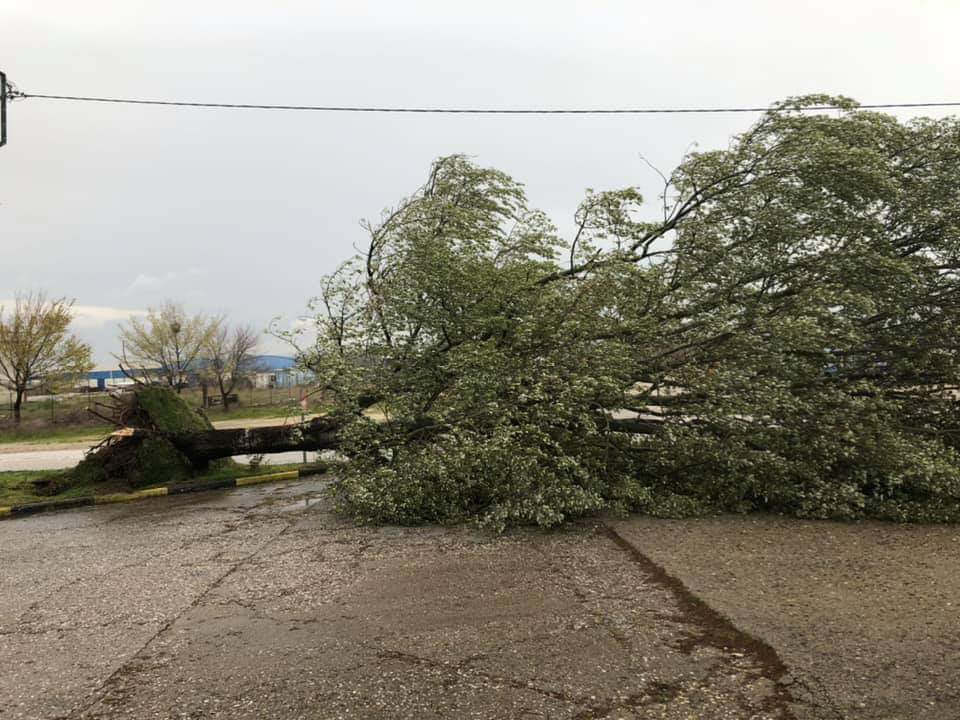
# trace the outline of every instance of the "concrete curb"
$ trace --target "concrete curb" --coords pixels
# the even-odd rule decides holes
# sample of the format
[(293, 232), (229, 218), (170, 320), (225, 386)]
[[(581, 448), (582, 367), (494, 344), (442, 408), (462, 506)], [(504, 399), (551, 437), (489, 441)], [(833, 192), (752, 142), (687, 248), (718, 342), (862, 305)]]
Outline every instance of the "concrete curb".
[(125, 493), (85, 496), (60, 500), (47, 501), (8, 506), (0, 506), (0, 520), (26, 516), (43, 512), (87, 506), (131, 502), (154, 497), (200, 492), (209, 490), (241, 487), (258, 484), (299, 478), (300, 470), (296, 469), (287, 471), (251, 476), (213, 480), (194, 483), (186, 483)]

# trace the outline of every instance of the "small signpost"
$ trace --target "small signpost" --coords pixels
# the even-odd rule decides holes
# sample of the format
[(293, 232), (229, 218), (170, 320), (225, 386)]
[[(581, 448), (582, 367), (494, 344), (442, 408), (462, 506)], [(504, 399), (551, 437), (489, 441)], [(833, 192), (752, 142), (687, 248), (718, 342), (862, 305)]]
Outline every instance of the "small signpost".
[[(305, 424), (305, 416), (307, 412), (308, 404), (308, 398), (304, 393), (302, 388), (300, 388), (300, 402), (299, 400), (301, 411), (301, 425)], [(305, 465), (307, 461), (306, 450), (302, 450), (302, 461)]]

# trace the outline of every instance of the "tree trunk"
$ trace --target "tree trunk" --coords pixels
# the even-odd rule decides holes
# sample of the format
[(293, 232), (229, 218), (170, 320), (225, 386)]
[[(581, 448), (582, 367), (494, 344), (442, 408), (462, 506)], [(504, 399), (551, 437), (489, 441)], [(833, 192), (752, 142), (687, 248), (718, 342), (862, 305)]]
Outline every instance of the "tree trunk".
[[(342, 417), (322, 416), (303, 424), (265, 427), (213, 430), (172, 435), (167, 436), (171, 443), (197, 466), (202, 466), (212, 460), (237, 455), (250, 455), (296, 451), (313, 451), (338, 449), (340, 443), (338, 433), (345, 423)], [(610, 428), (615, 431), (647, 435), (656, 433), (660, 428), (661, 423), (654, 420), (627, 419), (610, 421)], [(442, 431), (445, 427), (433, 424), (428, 418), (410, 425), (409, 430), (411, 434), (427, 431)]]
[(271, 426), (258, 428), (213, 430), (172, 435), (167, 436), (171, 443), (197, 466), (201, 466), (212, 460), (235, 455), (251, 455), (302, 450), (309, 451), (335, 449), (339, 446), (338, 431), (343, 425), (343, 419), (334, 417), (320, 417), (302, 425)]
[(608, 420), (608, 428), (614, 431), (633, 434), (648, 435), (654, 435), (662, 429), (662, 421), (654, 419), (626, 418), (620, 419), (612, 419)]
[(21, 409), (25, 393), (25, 391), (19, 388), (16, 391), (15, 401), (13, 406), (14, 422), (19, 425), (21, 419)]
[(221, 403), (225, 414), (229, 411), (228, 398), (230, 390), (226, 389), (225, 388), (223, 383), (218, 381), (219, 388), (221, 397)]

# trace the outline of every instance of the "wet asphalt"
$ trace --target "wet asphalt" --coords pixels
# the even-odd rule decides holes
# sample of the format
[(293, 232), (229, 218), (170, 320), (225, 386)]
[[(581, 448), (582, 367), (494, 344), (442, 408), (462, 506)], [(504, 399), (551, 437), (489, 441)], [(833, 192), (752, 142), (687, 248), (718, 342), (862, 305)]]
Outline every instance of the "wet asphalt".
[[(873, 681), (843, 682), (857, 670), (853, 654), (826, 653), (832, 636), (859, 633), (857, 613), (841, 614), (826, 636), (818, 628), (830, 610), (807, 601), (810, 613), (785, 613), (785, 598), (797, 591), (771, 559), (790, 535), (791, 527), (752, 527), (732, 518), (725, 526), (660, 524), (664, 521), (588, 522), (560, 531), (519, 530), (498, 536), (471, 528), (357, 527), (331, 512), (320, 479), (100, 507), (0, 522), (0, 718), (493, 718), (950, 718), (948, 685), (915, 691), (899, 707), (886, 696), (888, 715), (875, 715), (862, 696), (886, 681), (882, 662), (869, 666)], [(890, 652), (901, 636), (926, 646), (924, 662), (937, 664), (936, 673), (913, 673), (917, 682), (946, 677), (957, 667), (956, 639), (933, 600), (915, 612), (899, 611), (898, 633), (880, 642), (879, 621), (863, 638), (858, 652)], [(932, 541), (925, 534), (927, 593), (947, 591), (938, 576), (959, 569), (945, 530)], [(829, 583), (830, 554), (847, 543), (821, 544), (817, 577)], [(867, 572), (855, 589), (863, 599), (897, 585), (878, 586)], [(898, 683), (911, 676), (900, 653)], [(741, 568), (752, 561), (759, 569), (751, 575)], [(840, 673), (837, 684), (820, 681)]]

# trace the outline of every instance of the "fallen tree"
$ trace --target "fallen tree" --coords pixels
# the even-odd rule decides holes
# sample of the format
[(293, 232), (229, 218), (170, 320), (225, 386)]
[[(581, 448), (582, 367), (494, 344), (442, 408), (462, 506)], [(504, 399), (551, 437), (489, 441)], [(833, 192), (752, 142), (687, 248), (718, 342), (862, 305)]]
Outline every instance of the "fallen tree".
[[(91, 450), (78, 468), (64, 476), (55, 476), (57, 489), (63, 489), (65, 484), (78, 479), (124, 480), (133, 487), (163, 481), (177, 481), (208, 470), (212, 463), (243, 455), (253, 456), (294, 451), (313, 451), (340, 450), (343, 444), (339, 433), (356, 419), (339, 415), (322, 416), (300, 423), (250, 428), (215, 429), (201, 412), (193, 410), (170, 389), (139, 384), (131, 390), (114, 396), (114, 403), (91, 411), (101, 419), (114, 423), (118, 428)], [(623, 432), (649, 434), (656, 431), (657, 421), (631, 419), (610, 419), (611, 427)], [(429, 418), (421, 418), (404, 428), (409, 437), (434, 435), (451, 430)], [(54, 482), (38, 481), (52, 490)], [(364, 407), (374, 402), (367, 398)]]
[[(655, 218), (643, 219), (637, 189), (590, 193), (575, 213), (573, 236), (566, 242), (543, 214), (529, 208), (522, 186), (507, 175), (454, 155), (436, 161), (423, 187), (368, 227), (367, 249), (324, 280), (313, 308), (318, 340), (300, 352), (334, 406), (331, 416), (296, 429), (152, 431), (194, 467), (227, 453), (334, 448), (347, 459), (334, 488), (342, 508), (363, 520), (407, 523), (472, 519), (498, 527), (513, 523), (553, 524), (600, 509), (673, 514), (760, 508), (814, 517), (883, 517), (918, 520), (960, 518), (960, 411), (953, 399), (960, 375), (960, 127), (955, 119), (901, 122), (841, 98), (811, 97), (781, 103), (724, 150), (692, 153), (666, 180)], [(373, 394), (385, 416), (376, 422), (361, 412)], [(845, 106), (839, 117), (807, 112), (823, 103)]]
[[(722, 150), (692, 153), (665, 181), (656, 213), (644, 217), (637, 189), (590, 193), (575, 213), (572, 237), (565, 241), (542, 214), (528, 207), (523, 189), (513, 178), (456, 156), (438, 160), (421, 188), (368, 226), (367, 249), (325, 280), (313, 306), (319, 341), (301, 356), (318, 374), (346, 423), (338, 432), (340, 450), (351, 459), (336, 487), (343, 508), (366, 520), (412, 522), (473, 518), (494, 525), (532, 522), (547, 525), (602, 508), (672, 514), (765, 508), (809, 517), (960, 518), (960, 465), (956, 443), (960, 414), (950, 395), (960, 379), (960, 124), (954, 119), (901, 122), (839, 98), (809, 97), (782, 103)], [(356, 413), (356, 396), (373, 388), (381, 396), (386, 420), (375, 424)], [(805, 110), (822, 102), (847, 107), (839, 118)], [(639, 415), (612, 419), (610, 410), (630, 407)], [(431, 418), (418, 433), (409, 427), (424, 416)]]

